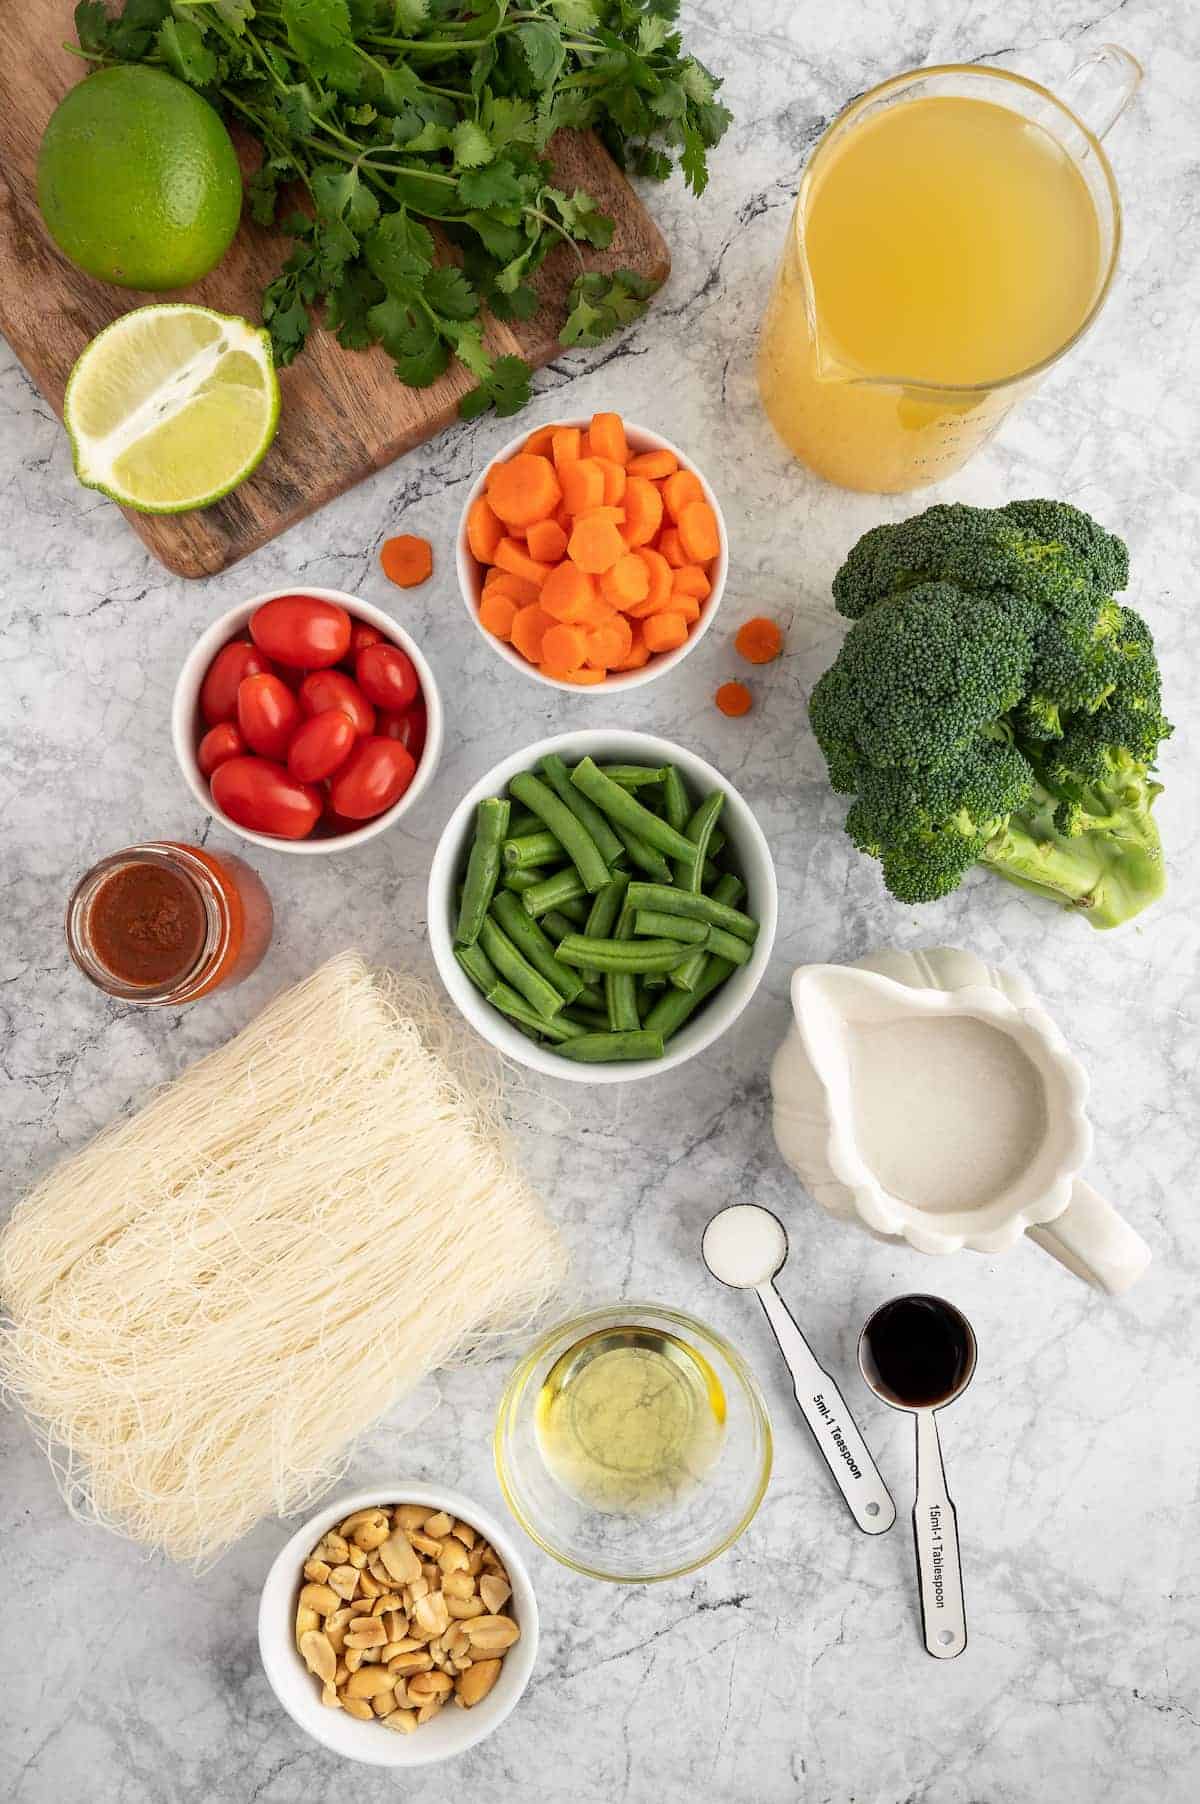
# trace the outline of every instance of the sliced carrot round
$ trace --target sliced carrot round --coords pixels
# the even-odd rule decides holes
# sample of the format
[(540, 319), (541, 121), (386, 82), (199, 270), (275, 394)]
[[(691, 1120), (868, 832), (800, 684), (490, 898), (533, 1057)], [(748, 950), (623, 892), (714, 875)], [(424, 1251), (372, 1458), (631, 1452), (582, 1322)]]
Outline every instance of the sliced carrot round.
[(755, 617), (742, 624), (735, 637), (735, 646), (738, 652), (751, 663), (764, 664), (771, 661), (780, 654), (783, 646), (783, 635), (777, 623), (765, 617)]
[(675, 649), (685, 643), (688, 637), (688, 624), (682, 613), (667, 610), (651, 615), (643, 624), (643, 633), (646, 646), (654, 653)]
[(644, 478), (635, 476), (627, 478), (624, 494), (625, 524), (624, 531), (627, 544), (632, 547), (648, 544), (654, 539), (661, 526), (663, 510), (662, 498), (655, 484)]
[(513, 622), (518, 609), (517, 604), (509, 595), (499, 592), (494, 584), (490, 591), (486, 592), (481, 600), (479, 614), (481, 624), (493, 635), (503, 640), (510, 639)]
[(683, 567), (689, 560), (681, 544), (678, 529), (673, 526), (662, 530), (659, 534), (656, 543), (657, 549), (669, 566), (674, 569)]
[(602, 465), (594, 458), (582, 456), (563, 466), (561, 477), (563, 501), (574, 516), (604, 504), (604, 473)]
[(555, 622), (543, 635), (541, 649), (541, 661), (563, 671), (574, 671), (586, 661), (588, 648), (588, 634), (577, 626)]
[(564, 560), (553, 569), (542, 587), (540, 601), (545, 610), (558, 621), (573, 624), (583, 619), (596, 602), (596, 587), (593, 577), (569, 560)]
[(539, 666), (543, 674), (556, 680), (579, 686), (594, 686), (604, 682), (607, 672), (596, 667), (584, 665), (572, 670), (561, 669), (544, 662)]
[(566, 465), (577, 461), (581, 454), (582, 433), (580, 428), (560, 427), (553, 431), (551, 441), (551, 456), (560, 477)]
[(667, 514), (672, 521), (677, 522), (684, 507), (693, 502), (704, 500), (703, 486), (694, 471), (681, 469), (664, 480), (662, 493)]
[(380, 555), (382, 568), (391, 581), (402, 588), (415, 587), (429, 579), (433, 569), (433, 556), (431, 543), (423, 537), (405, 534), (389, 538), (383, 544)]
[(731, 681), (720, 685), (715, 694), (716, 705), (723, 714), (732, 717), (740, 717), (749, 712), (752, 706), (752, 698), (750, 690), (742, 682)]
[(611, 411), (593, 414), (589, 425), (588, 434), (591, 453), (595, 456), (609, 458), (623, 466), (628, 460), (628, 449), (623, 421), (620, 415)]
[(511, 628), (511, 643), (529, 662), (540, 663), (542, 642), (545, 634), (555, 622), (537, 603), (518, 610), (513, 620)]
[(626, 473), (624, 465), (608, 458), (597, 458), (604, 476), (603, 505), (619, 505), (624, 495), (626, 486)]
[(641, 547), (636, 554), (645, 564), (648, 574), (648, 589), (645, 599), (653, 605), (646, 611), (653, 612), (667, 601), (672, 591), (672, 569), (660, 552), (648, 547)]
[(503, 535), (504, 528), (486, 497), (480, 495), (468, 510), (467, 525), (468, 544), (473, 556), (482, 563), (491, 563), (496, 546)]
[(551, 424), (535, 430), (525, 442), (523, 452), (527, 454), (551, 457), (552, 443), (556, 427)]
[(705, 599), (710, 592), (711, 586), (704, 570), (699, 565), (687, 564), (673, 571), (672, 585), (674, 592), (695, 597), (699, 600)]
[(496, 549), (495, 562), (498, 567), (530, 582), (540, 588), (550, 573), (551, 567), (531, 557), (524, 545), (506, 536), (501, 539)]
[(500, 593), (506, 594), (519, 606), (530, 605), (539, 599), (539, 589), (538, 585), (524, 578), (493, 566), (489, 570), (484, 586), (483, 593), (488, 594), (495, 590)]
[(488, 501), (493, 511), (507, 526), (523, 529), (553, 513), (562, 497), (562, 491), (554, 467), (547, 457), (523, 452), (497, 467), (488, 488)]
[(589, 664), (605, 669), (617, 667), (633, 648), (633, 633), (631, 625), (623, 615), (617, 613), (610, 621), (594, 628), (587, 635), (586, 659)]
[(554, 519), (545, 519), (534, 523), (527, 529), (526, 542), (530, 555), (540, 562), (555, 565), (565, 556), (568, 534)]
[(610, 569), (625, 552), (627, 548), (618, 526), (611, 520), (593, 515), (583, 515), (576, 521), (568, 545), (568, 556), (579, 568), (591, 574), (601, 574)]
[(617, 609), (625, 609), (644, 600), (649, 592), (650, 572), (642, 557), (633, 552), (626, 552), (602, 575), (600, 585), (602, 597)]
[(680, 542), (690, 563), (704, 563), (720, 553), (720, 535), (715, 513), (705, 501), (691, 501), (683, 508), (678, 524)]
[(656, 481), (664, 479), (674, 474), (679, 468), (678, 460), (673, 453), (666, 450), (655, 450), (631, 456), (627, 467), (628, 475)]

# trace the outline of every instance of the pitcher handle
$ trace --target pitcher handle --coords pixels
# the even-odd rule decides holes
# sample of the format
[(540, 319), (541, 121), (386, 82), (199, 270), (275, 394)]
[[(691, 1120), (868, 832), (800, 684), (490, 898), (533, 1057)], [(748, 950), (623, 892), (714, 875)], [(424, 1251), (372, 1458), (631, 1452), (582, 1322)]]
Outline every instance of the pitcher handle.
[(1086, 1181), (1076, 1178), (1068, 1208), (1051, 1223), (1027, 1229), (1029, 1237), (1071, 1271), (1114, 1296), (1127, 1290), (1144, 1272), (1151, 1259), (1151, 1250), (1131, 1226)]
[(1118, 45), (1109, 43), (1102, 45), (1077, 65), (1060, 86), (1060, 96), (1096, 138), (1102, 140), (1124, 110), (1143, 79), (1144, 70), (1134, 55)]

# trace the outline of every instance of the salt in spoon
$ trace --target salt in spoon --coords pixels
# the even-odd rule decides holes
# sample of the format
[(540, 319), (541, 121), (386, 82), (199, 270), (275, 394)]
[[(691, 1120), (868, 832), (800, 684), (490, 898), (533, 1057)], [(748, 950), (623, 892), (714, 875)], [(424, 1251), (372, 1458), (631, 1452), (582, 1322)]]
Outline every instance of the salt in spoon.
[(963, 1314), (941, 1297), (909, 1294), (886, 1303), (871, 1316), (860, 1335), (858, 1358), (862, 1375), (869, 1388), (887, 1405), (913, 1413), (916, 1425), (916, 1481), (913, 1522), (925, 1651), (937, 1659), (951, 1659), (963, 1653), (967, 1640), (956, 1510), (947, 1487), (935, 1412), (961, 1395), (974, 1375), (977, 1353), (974, 1332)]
[(821, 1366), (773, 1283), (788, 1257), (788, 1239), (782, 1222), (770, 1211), (755, 1205), (733, 1205), (717, 1213), (708, 1223), (702, 1239), (702, 1257), (712, 1276), (732, 1288), (755, 1290), (793, 1381), (795, 1399), (858, 1527), (874, 1536), (889, 1530), (896, 1518), (896, 1506), (847, 1408), (835, 1381)]

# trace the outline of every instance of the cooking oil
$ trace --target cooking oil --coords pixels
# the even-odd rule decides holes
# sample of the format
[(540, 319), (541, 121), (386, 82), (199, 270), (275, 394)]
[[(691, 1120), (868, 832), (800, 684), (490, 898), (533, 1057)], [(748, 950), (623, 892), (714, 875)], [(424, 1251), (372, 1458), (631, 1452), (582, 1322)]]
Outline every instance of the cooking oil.
[(544, 1380), (538, 1398), (535, 1418), (542, 1456), (551, 1475), (577, 1502), (604, 1513), (642, 1515), (661, 1509), (705, 1476), (715, 1462), (724, 1431), (726, 1402), (718, 1377), (704, 1357), (687, 1342), (664, 1330), (616, 1326), (594, 1331), (561, 1355)]

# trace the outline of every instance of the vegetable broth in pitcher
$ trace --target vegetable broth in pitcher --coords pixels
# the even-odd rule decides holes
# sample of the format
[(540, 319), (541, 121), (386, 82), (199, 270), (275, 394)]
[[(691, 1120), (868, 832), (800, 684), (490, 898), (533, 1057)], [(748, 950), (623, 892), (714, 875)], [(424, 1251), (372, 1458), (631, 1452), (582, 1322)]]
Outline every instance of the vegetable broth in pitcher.
[(787, 446), (819, 473), (847, 487), (880, 491), (908, 489), (950, 473), (1012, 404), (1014, 389), (988, 390), (1056, 355), (1084, 324), (1105, 278), (1104, 248), (1095, 203), (1073, 157), (1048, 130), (1008, 106), (962, 95), (937, 95), (880, 106), (820, 151), (800, 206), (764, 324), (759, 375), (764, 407)]

